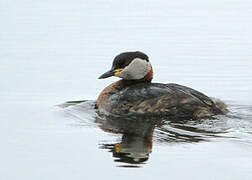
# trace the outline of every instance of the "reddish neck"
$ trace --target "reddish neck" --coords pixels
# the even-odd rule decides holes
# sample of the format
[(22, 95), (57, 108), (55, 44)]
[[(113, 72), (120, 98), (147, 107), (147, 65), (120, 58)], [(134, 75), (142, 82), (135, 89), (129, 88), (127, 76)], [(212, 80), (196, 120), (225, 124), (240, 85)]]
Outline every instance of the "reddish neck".
[(150, 70), (148, 73), (147, 73), (143, 79), (147, 82), (151, 82), (153, 78), (153, 73), (152, 66)]

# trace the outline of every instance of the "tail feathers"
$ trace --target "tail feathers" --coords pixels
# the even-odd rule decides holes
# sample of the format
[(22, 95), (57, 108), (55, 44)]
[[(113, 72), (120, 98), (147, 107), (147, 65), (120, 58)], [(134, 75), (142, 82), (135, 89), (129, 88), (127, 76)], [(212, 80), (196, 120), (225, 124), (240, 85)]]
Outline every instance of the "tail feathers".
[(226, 114), (228, 111), (227, 106), (224, 102), (219, 99), (215, 98), (211, 98), (213, 101), (216, 107), (224, 114)]

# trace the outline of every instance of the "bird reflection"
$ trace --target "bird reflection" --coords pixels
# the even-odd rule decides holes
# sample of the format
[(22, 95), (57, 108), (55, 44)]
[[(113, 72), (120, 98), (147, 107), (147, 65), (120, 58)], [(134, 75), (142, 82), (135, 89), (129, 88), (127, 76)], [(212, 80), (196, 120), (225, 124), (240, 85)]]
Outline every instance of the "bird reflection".
[(116, 143), (107, 142), (99, 144), (99, 148), (107, 150), (113, 154), (114, 160), (116, 162), (120, 162), (118, 167), (134, 167), (132, 168), (140, 167), (147, 162), (152, 151), (152, 146), (153, 142), (166, 145), (174, 143), (196, 143), (204, 141), (208, 141), (213, 137), (223, 137), (222, 134), (230, 128), (227, 126), (225, 118), (219, 118), (196, 120), (163, 119), (156, 117), (140, 116), (120, 117), (101, 115), (94, 111), (94, 101), (70, 101), (59, 106), (64, 108), (71, 114), (79, 120), (86, 120), (84, 121), (79, 121), (80, 125), (87, 124), (88, 118), (90, 119), (88, 122), (92, 124), (92, 122), (105, 132), (122, 135), (120, 140)]
[(132, 117), (128, 118), (108, 116), (96, 116), (96, 122), (100, 128), (104, 131), (111, 133), (122, 134), (120, 142), (112, 144), (110, 143), (106, 143), (100, 144), (100, 149), (106, 149), (110, 152), (112, 152), (115, 162), (119, 162), (128, 163), (125, 165), (120, 165), (120, 167), (141, 167), (140, 165), (147, 161), (152, 151), (152, 144), (153, 138), (160, 143), (168, 143), (189, 142), (193, 143), (194, 142), (207, 141), (209, 137), (217, 137), (219, 132), (215, 131), (205, 130), (198, 128), (190, 126), (186, 126), (184, 125), (192, 122), (190, 121), (173, 122), (170, 120), (168, 121), (163, 119), (142, 117)]
[(148, 160), (149, 158), (149, 154), (151, 153), (152, 149), (152, 140), (147, 139), (147, 138), (135, 136), (124, 134), (120, 143), (112, 144), (104, 144), (99, 147), (102, 149), (107, 149), (111, 152), (112, 152), (116, 162), (122, 162), (127, 163), (132, 165), (121, 166), (124, 167), (140, 167), (135, 165), (140, 164), (141, 164)]
[(122, 162), (130, 164), (122, 167), (139, 167), (133, 165), (141, 164), (148, 160), (149, 155), (152, 151), (152, 142), (153, 132), (155, 127), (159, 122), (155, 121), (151, 121), (147, 119), (143, 118), (125, 118), (119, 117), (121, 118), (111, 117), (96, 117), (96, 121), (101, 129), (107, 132), (114, 133), (119, 133), (123, 135), (119, 143), (111, 144), (101, 144), (99, 148), (106, 149), (112, 152), (116, 162)]

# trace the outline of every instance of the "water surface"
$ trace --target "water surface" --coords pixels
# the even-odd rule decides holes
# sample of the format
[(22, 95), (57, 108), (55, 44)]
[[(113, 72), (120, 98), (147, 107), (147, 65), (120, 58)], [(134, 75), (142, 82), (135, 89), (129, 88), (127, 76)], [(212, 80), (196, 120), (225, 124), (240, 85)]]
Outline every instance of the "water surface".
[[(142, 178), (149, 179), (166, 177), (168, 179), (251, 179), (252, 155), (252, 72), (252, 35), (252, 2), (247, 0), (201, 1), (197, 0), (168, 2), (164, 1), (102, 1), (33, 1), (29, 0), (9, 1), (0, 0), (0, 60), (1, 64), (0, 69), (0, 114), (1, 148), (0, 179), (108, 179), (131, 179)], [(194, 88), (210, 96), (222, 99), (228, 106), (230, 113), (226, 116), (220, 116), (215, 119), (198, 122), (190, 121), (185, 122), (161, 121), (153, 122), (137, 121), (140, 128), (134, 128), (132, 123), (126, 124), (119, 120), (102, 121), (96, 117), (90, 101), (61, 109), (57, 105), (69, 100), (95, 100), (102, 89), (117, 79), (97, 80), (100, 75), (109, 68), (115, 55), (127, 50), (140, 50), (148, 54), (154, 69), (154, 81), (164, 83), (173, 82)], [(125, 132), (130, 126), (135, 135), (129, 137)]]

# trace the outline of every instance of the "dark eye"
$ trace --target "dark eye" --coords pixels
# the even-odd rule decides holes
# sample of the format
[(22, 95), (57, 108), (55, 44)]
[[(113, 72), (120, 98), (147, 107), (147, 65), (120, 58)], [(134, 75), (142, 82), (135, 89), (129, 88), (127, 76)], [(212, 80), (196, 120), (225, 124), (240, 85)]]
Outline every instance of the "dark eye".
[(124, 66), (124, 62), (125, 62), (122, 58), (118, 63), (119, 68), (120, 67), (123, 67)]
[(116, 59), (118, 60), (114, 61), (113, 66), (114, 69), (123, 68), (125, 67), (125, 63), (123, 59)]
[(123, 59), (120, 59), (116, 60), (113, 66), (116, 68), (123, 68), (125, 65), (125, 60)]

